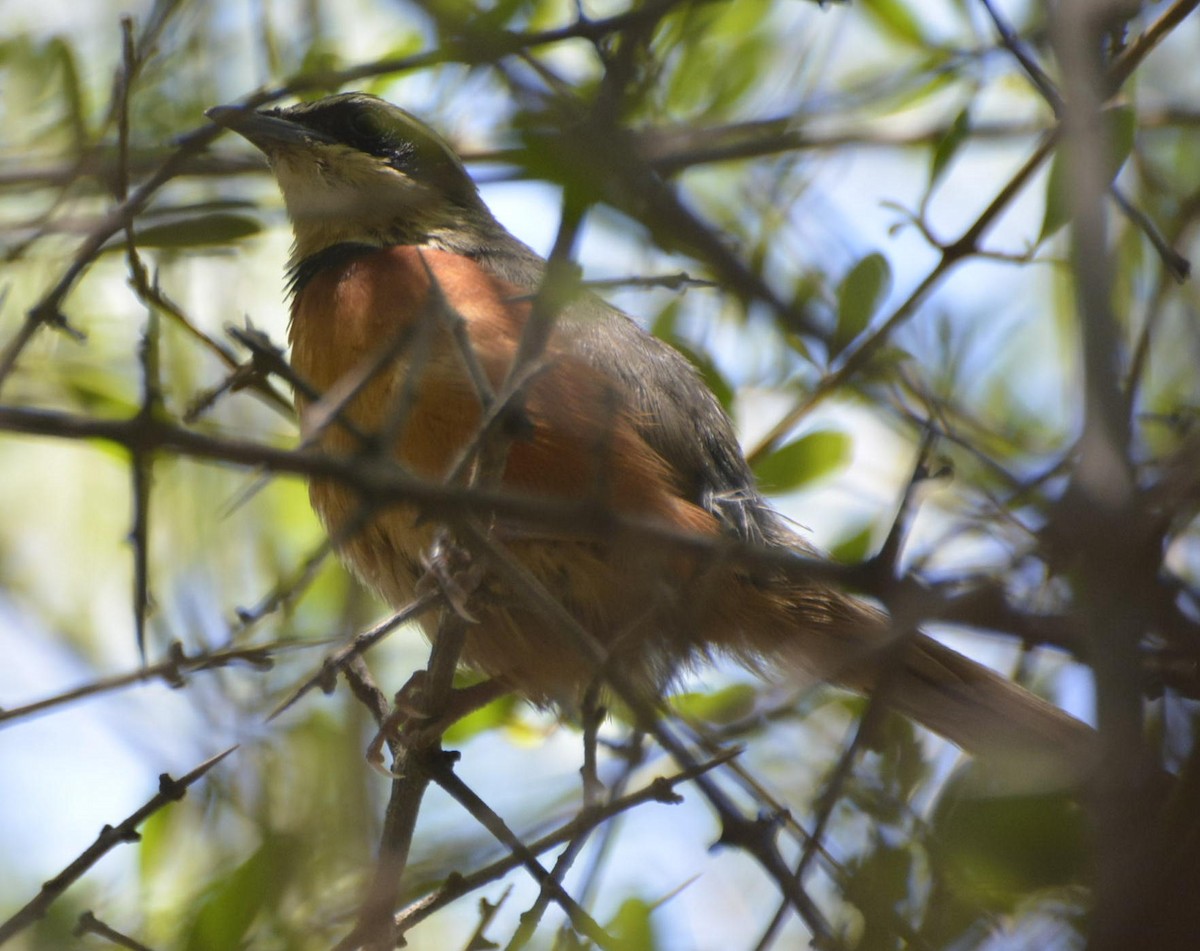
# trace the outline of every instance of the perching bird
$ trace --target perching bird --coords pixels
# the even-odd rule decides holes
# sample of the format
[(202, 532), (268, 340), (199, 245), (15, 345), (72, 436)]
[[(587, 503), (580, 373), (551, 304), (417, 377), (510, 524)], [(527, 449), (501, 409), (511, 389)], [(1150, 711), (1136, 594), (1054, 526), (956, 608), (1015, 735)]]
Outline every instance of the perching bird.
[[(350, 395), (338, 421), (319, 430), (319, 445), (328, 453), (351, 457), (364, 450), (363, 434), (385, 434), (402, 466), (429, 480), (444, 480), (475, 448), (487, 398), (507, 377), (545, 272), (545, 262), (494, 219), (457, 155), (435, 131), (404, 111), (370, 95), (350, 93), (259, 112), (220, 106), (207, 114), (265, 152), (281, 189), (296, 238), (290, 266), (292, 368), (316, 393)], [(489, 530), (600, 644), (612, 666), (641, 689), (662, 690), (683, 666), (723, 653), (757, 667), (870, 692), (888, 667), (888, 704), (974, 754), (1035, 752), (1074, 761), (1090, 759), (1093, 732), (1052, 705), (922, 634), (907, 634), (899, 648), (886, 618), (867, 603), (802, 573), (620, 536), (495, 519)], [(707, 539), (734, 539), (775, 552), (815, 553), (760, 496), (726, 414), (685, 357), (591, 294), (577, 293), (562, 308), (503, 434), (497, 488), (531, 500), (588, 501), (633, 521)], [(494, 576), (472, 600), (464, 661), (537, 704), (575, 704), (599, 673), (574, 638)], [(396, 607), (411, 602), (438, 526), (407, 503), (365, 513), (359, 493), (334, 479), (312, 481), (311, 501), (350, 567)], [(451, 327), (461, 317), (472, 356), (466, 356)], [(296, 393), (303, 422), (312, 399)]]

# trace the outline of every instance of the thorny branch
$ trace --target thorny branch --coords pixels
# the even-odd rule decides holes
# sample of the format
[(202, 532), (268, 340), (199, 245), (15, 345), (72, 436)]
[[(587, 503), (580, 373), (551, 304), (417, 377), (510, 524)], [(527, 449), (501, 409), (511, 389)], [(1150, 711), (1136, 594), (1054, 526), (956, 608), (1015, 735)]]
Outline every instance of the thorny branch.
[(33, 899), (0, 925), (0, 945), (43, 917), (52, 903), (117, 845), (139, 842), (138, 827), (155, 812), (182, 798), (190, 788), (237, 748), (233, 747), (208, 759), (186, 775), (176, 780), (165, 774), (160, 776), (160, 790), (142, 806), (115, 826), (104, 826), (94, 843), (61, 872), (46, 883)]

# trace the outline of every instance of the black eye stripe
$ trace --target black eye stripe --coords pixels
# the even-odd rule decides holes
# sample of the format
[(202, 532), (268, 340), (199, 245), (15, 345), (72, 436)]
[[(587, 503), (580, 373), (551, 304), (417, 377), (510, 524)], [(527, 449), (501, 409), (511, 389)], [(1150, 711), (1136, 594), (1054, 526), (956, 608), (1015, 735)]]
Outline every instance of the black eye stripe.
[(354, 94), (347, 95), (267, 112), (305, 126), (321, 136), (382, 160), (392, 168), (436, 189), (452, 201), (466, 204), (474, 200), (475, 188), (458, 158), (436, 134), (425, 129), (418, 120), (379, 100)]
[(369, 106), (353, 106), (344, 103), (339, 107), (313, 108), (302, 111), (270, 110), (274, 114), (289, 118), (365, 153), (389, 160), (389, 164), (402, 169), (431, 170), (439, 163), (452, 163), (443, 147), (414, 128), (404, 128), (402, 136), (389, 129), (386, 121), (373, 115)]

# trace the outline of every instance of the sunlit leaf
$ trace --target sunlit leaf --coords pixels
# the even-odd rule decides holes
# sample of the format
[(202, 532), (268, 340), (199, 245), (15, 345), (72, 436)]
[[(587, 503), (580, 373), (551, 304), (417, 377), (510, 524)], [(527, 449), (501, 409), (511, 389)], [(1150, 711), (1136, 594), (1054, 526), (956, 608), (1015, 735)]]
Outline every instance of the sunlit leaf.
[(651, 920), (653, 906), (640, 899), (632, 898), (624, 901), (608, 925), (608, 930), (614, 935), (615, 941), (613, 947), (622, 951), (654, 951), (658, 946)]
[(751, 713), (754, 709), (759, 690), (748, 684), (736, 684), (716, 691), (706, 692), (689, 692), (676, 695), (671, 698), (671, 705), (682, 715), (714, 724), (724, 724), (738, 721)]
[(761, 459), (755, 466), (755, 474), (764, 491), (776, 493), (791, 491), (804, 487), (832, 474), (847, 463), (851, 455), (852, 443), (849, 434), (834, 430), (820, 430), (808, 433), (796, 440), (783, 446)]
[(924, 47), (927, 43), (926, 36), (917, 16), (903, 0), (862, 0), (862, 6), (871, 18), (886, 34), (895, 39), (911, 45)]
[(831, 547), (830, 554), (836, 560), (845, 564), (857, 564), (865, 560), (870, 553), (873, 536), (873, 527), (872, 523), (867, 523), (857, 530), (842, 538)]
[(175, 818), (178, 814), (178, 810), (165, 809), (154, 812), (139, 828), (138, 855), (139, 872), (143, 882), (148, 886), (154, 882), (173, 855), (172, 835), (178, 831), (179, 824)]
[(448, 728), (442, 738), (447, 745), (462, 744), (479, 735), (505, 726), (511, 722), (514, 713), (521, 701), (513, 694), (506, 694), (460, 719)]

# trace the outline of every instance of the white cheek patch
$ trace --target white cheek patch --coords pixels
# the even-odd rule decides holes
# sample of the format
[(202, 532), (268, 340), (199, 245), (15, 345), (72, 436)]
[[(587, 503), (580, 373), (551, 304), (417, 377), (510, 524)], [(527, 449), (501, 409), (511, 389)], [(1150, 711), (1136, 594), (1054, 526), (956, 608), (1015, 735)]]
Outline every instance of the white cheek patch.
[(275, 173), (291, 219), (297, 223), (336, 219), (355, 219), (370, 205), (364, 197), (381, 189), (377, 186), (373, 187), (363, 174), (354, 176), (358, 181), (346, 178), (344, 170), (336, 175), (331, 175), (329, 164), (306, 156), (294, 157), (282, 155), (274, 163)]
[(295, 259), (301, 259), (334, 244), (344, 242), (386, 243), (392, 234), (410, 232), (437, 207), (437, 196), (432, 190), (370, 156), (351, 151), (343, 154), (325, 155), (279, 153), (271, 161), (295, 234)]
[(274, 161), (274, 170), (292, 221), (335, 218), (350, 219), (359, 223), (392, 219), (405, 212), (430, 207), (435, 197), (429, 188), (374, 159), (365, 160), (360, 154), (350, 160), (340, 157), (334, 162), (282, 155)]

